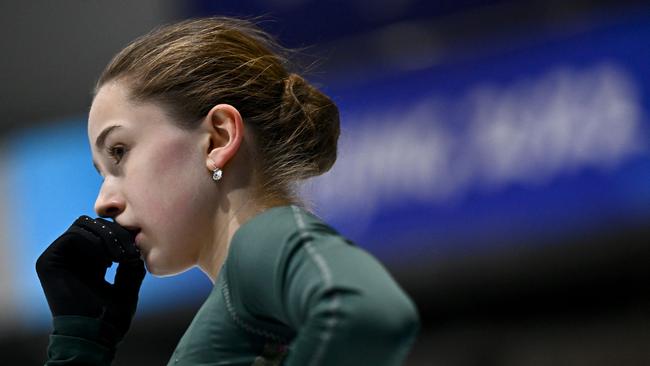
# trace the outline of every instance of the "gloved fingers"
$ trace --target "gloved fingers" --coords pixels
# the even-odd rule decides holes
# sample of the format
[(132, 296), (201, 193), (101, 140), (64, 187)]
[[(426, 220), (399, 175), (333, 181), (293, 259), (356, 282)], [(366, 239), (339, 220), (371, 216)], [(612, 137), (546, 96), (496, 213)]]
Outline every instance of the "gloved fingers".
[(119, 264), (117, 268), (114, 282), (112, 286), (112, 305), (103, 316), (105, 321), (113, 325), (118, 332), (120, 337), (124, 335), (130, 326), (133, 317), (136, 311), (139, 291), (146, 273), (143, 261), (139, 259), (136, 261), (124, 262)]
[[(36, 263), (36, 270), (53, 316), (68, 315), (80, 315), (104, 320), (105, 329), (116, 329), (103, 335), (109, 345), (116, 343), (127, 331), (137, 306), (138, 293), (146, 272), (138, 251), (134, 244), (134, 235), (118, 224), (101, 219), (92, 219), (86, 216), (81, 216), (41, 254)], [(106, 282), (105, 275), (113, 260), (120, 263), (117, 269), (114, 284)]]
[(84, 215), (76, 220), (73, 225), (82, 228), (91, 232), (100, 238), (103, 244), (107, 254), (111, 261), (116, 262), (121, 262), (132, 259), (139, 258), (140, 254), (134, 244), (134, 235), (130, 232), (115, 222), (111, 222), (101, 218), (94, 219)]
[(104, 281), (105, 284), (96, 284), (88, 285), (87, 279), (83, 278), (78, 275), (66, 270), (61, 270), (54, 273), (42, 272), (38, 273), (40, 281), (51, 311), (54, 316), (65, 315), (79, 315), (91, 317), (96, 317), (100, 315), (103, 310), (103, 306), (104, 300), (110, 293), (107, 285), (111, 286)]
[(132, 299), (137, 299), (138, 294), (146, 273), (144, 262), (140, 259), (127, 262), (120, 263), (117, 268), (113, 286), (116, 292), (121, 296)]
[(51, 275), (55, 276), (64, 271), (77, 274), (91, 280), (103, 280), (107, 269), (111, 263), (107, 258), (100, 241), (89, 233), (84, 233), (82, 229), (76, 229), (67, 231), (53, 242), (41, 255), (36, 262), (36, 270), (39, 276)]

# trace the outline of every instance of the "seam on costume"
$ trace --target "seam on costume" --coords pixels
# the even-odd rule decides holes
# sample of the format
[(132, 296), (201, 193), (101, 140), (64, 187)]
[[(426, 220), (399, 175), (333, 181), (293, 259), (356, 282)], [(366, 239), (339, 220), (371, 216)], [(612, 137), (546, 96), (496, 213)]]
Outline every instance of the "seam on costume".
[(283, 344), (286, 344), (286, 340), (284, 338), (262, 329), (257, 328), (251, 325), (244, 321), (237, 315), (235, 310), (231, 302), (230, 293), (229, 288), (227, 282), (224, 277), (222, 287), (222, 292), (224, 296), (228, 312), (237, 325), (244, 330), (257, 335), (262, 336)]
[[(332, 283), (332, 277), (330, 269), (324, 257), (319, 253), (315, 249), (311, 242), (312, 236), (305, 230), (307, 229), (301, 213), (297, 206), (291, 205), (294, 214), (294, 218), (298, 227), (301, 238), (305, 239), (305, 248), (312, 259), (316, 264), (320, 272), (326, 287), (331, 287)], [(332, 317), (327, 321), (325, 331), (321, 335), (321, 342), (312, 359), (310, 365), (319, 365), (325, 353), (326, 348), (332, 337), (333, 331), (338, 322), (337, 317)], [(330, 302), (329, 310), (335, 314), (341, 304), (338, 297), (335, 293)]]

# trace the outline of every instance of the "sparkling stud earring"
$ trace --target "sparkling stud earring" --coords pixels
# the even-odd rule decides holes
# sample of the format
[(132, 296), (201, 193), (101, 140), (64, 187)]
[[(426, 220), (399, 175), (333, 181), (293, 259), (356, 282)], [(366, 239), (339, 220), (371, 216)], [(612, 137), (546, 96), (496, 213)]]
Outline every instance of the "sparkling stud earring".
[(213, 171), (212, 179), (215, 181), (217, 181), (221, 179), (223, 174), (223, 171), (219, 168), (215, 168)]

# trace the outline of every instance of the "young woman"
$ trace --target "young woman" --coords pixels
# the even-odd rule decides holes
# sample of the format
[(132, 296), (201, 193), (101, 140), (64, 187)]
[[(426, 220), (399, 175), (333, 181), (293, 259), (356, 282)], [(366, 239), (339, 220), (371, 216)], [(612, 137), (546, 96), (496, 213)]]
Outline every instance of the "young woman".
[[(248, 21), (226, 18), (211, 18), (186, 21), (158, 29), (132, 42), (113, 59), (99, 79), (89, 116), (88, 131), (94, 164), (104, 179), (94, 207), (98, 215), (115, 221), (81, 217), (40, 256), (36, 268), (53, 315), (54, 331), (49, 342), (47, 365), (108, 365), (131, 322), (145, 269), (157, 276), (171, 276), (198, 265), (215, 286), (171, 356), (170, 365), (401, 365), (419, 329), (417, 309), (379, 262), (302, 207), (293, 187), (301, 180), (324, 173), (335, 163), (339, 130), (338, 110), (333, 102), (301, 77), (288, 71), (283, 50), (266, 34)], [(114, 285), (104, 281), (105, 270), (112, 260), (119, 263)]]

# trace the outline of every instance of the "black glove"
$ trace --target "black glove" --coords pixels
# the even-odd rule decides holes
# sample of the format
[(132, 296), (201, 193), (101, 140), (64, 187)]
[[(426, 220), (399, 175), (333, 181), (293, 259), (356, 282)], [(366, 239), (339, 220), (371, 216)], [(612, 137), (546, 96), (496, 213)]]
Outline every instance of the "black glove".
[[(101, 326), (94, 340), (110, 348), (114, 347), (123, 337), (129, 328), (136, 309), (139, 290), (146, 272), (138, 251), (134, 244), (133, 234), (117, 224), (103, 219), (93, 219), (87, 216), (81, 216), (41, 254), (36, 263), (36, 270), (52, 313), (54, 317), (71, 315), (99, 319)], [(105, 281), (105, 275), (112, 262), (118, 262), (114, 285)]]

